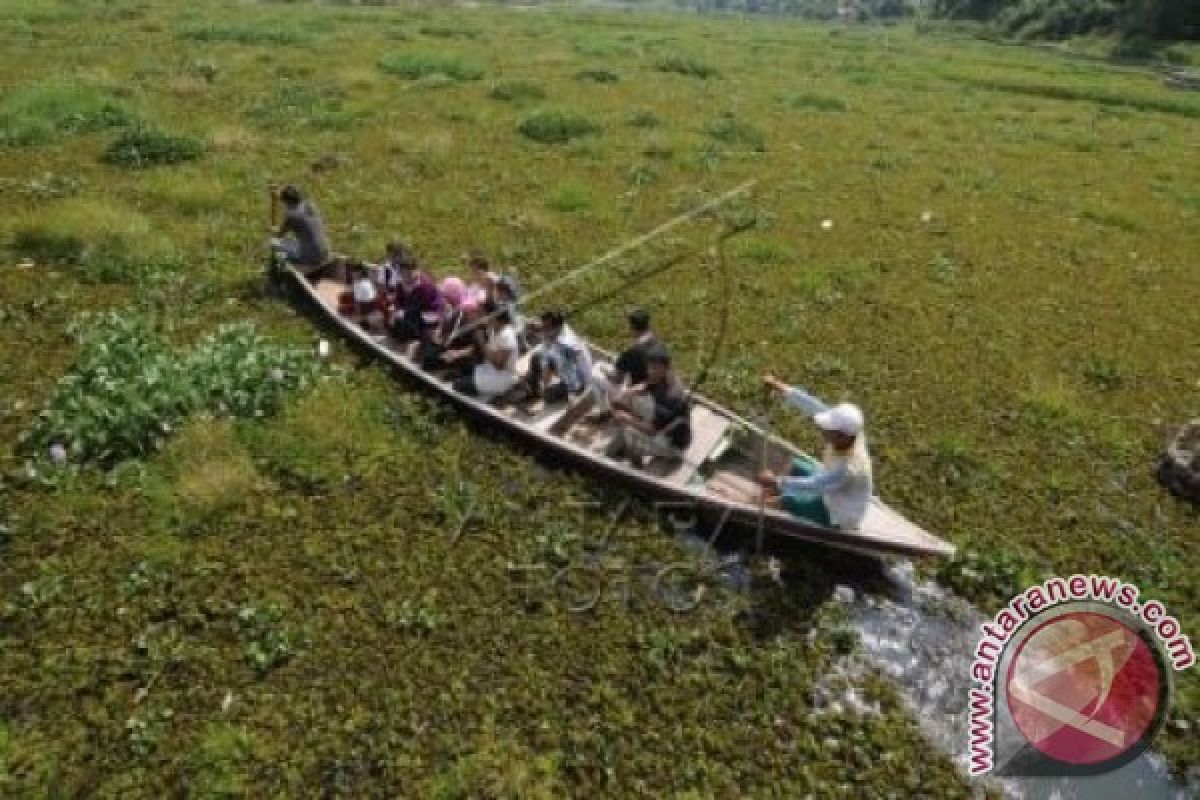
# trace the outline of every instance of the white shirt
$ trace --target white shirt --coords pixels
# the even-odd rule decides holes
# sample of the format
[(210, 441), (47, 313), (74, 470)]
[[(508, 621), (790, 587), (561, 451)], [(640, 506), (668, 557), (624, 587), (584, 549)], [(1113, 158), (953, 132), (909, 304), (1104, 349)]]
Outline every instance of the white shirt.
[[(850, 451), (842, 453), (827, 445), (823, 453), (823, 468), (815, 475), (804, 477), (784, 477), (779, 480), (780, 490), (786, 493), (805, 492), (820, 492), (832, 522), (837, 527), (853, 530), (858, 528), (869, 509), (873, 493), (872, 467), (865, 432), (858, 434)], [(785, 396), (786, 401), (812, 416), (828, 408), (823, 402), (798, 387), (790, 387)]]
[(560, 376), (572, 392), (581, 391), (588, 383), (592, 370), (592, 362), (587, 348), (570, 327), (564, 324), (555, 340), (548, 344), (549, 356)]
[(865, 434), (859, 434), (849, 452), (844, 453), (836, 451), (830, 446), (826, 446), (823, 456), (823, 464), (828, 473), (843, 476), (823, 491), (823, 498), (833, 523), (844, 529), (858, 529), (869, 508), (873, 491), (872, 465), (867, 447)]
[(364, 277), (354, 281), (353, 288), (354, 299), (357, 303), (364, 304), (374, 302), (377, 296), (375, 286), (369, 277)]
[(509, 373), (515, 377), (517, 373), (517, 363), (519, 355), (519, 344), (516, 329), (510, 324), (505, 324), (502, 328), (492, 333), (488, 339), (488, 348), (494, 348), (508, 350), (510, 354), (508, 360), (501, 369), (504, 373)]

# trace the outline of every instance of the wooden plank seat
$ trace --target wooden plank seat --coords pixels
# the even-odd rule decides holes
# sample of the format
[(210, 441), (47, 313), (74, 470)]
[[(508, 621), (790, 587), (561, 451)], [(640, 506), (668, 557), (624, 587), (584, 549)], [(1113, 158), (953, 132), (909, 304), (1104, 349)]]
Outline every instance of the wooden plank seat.
[(691, 412), (692, 441), (684, 453), (681, 462), (658, 458), (652, 459), (647, 467), (647, 471), (676, 483), (685, 484), (691, 481), (699, 467), (705, 463), (731, 427), (731, 420), (715, 413), (703, 405), (694, 405)]
[(745, 476), (729, 470), (716, 470), (706, 484), (709, 490), (736, 502), (749, 503), (758, 503), (761, 493), (761, 488), (757, 482)]

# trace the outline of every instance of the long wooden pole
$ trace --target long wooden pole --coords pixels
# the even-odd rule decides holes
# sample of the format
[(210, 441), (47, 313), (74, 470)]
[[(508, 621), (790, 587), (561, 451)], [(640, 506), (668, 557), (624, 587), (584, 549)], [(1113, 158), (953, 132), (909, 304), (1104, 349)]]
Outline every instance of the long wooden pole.
[[(648, 232), (626, 242), (590, 262), (559, 277), (520, 298), (519, 302), (523, 303), (616, 258), (622, 254), (638, 247), (685, 222), (723, 205), (733, 198), (746, 192), (758, 183), (757, 179), (751, 179), (716, 197), (660, 225)], [(471, 323), (465, 330), (471, 330), (483, 326), (499, 312), (492, 312)]]
[[(760, 475), (768, 470), (769, 464), (770, 430), (771, 388), (764, 385), (762, 390), (763, 398), (763, 417), (761, 435), (760, 464), (759, 469)], [(766, 487), (760, 485), (759, 510), (759, 516), (756, 537), (756, 555), (761, 556), (764, 547), (765, 533)]]
[(735, 197), (744, 193), (757, 184), (757, 179), (751, 179), (713, 199), (658, 226), (652, 230), (626, 242), (584, 265), (569, 272), (529, 293), (522, 298), (522, 302), (527, 301), (618, 257), (624, 253), (636, 248), (685, 222), (722, 205)]

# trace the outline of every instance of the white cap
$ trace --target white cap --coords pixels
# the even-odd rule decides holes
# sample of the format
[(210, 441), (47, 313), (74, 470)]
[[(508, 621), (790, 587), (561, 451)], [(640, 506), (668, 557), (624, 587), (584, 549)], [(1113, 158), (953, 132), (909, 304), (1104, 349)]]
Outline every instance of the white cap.
[(842, 403), (817, 414), (813, 417), (815, 423), (824, 430), (839, 432), (849, 436), (857, 436), (864, 428), (864, 417), (862, 412), (856, 405), (849, 403)]

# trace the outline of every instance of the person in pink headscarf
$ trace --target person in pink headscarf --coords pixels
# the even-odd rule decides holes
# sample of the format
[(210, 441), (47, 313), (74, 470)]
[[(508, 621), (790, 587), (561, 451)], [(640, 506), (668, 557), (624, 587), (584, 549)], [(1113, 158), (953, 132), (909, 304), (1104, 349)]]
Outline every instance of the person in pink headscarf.
[(428, 370), (469, 363), (473, 360), (476, 349), (475, 334), (481, 327), (472, 328), (470, 324), (482, 316), (483, 292), (473, 287), (469, 287), (457, 276), (448, 276), (438, 285), (439, 292), (444, 302), (441, 318), (421, 347), (419, 354), (419, 361), (423, 369)]

